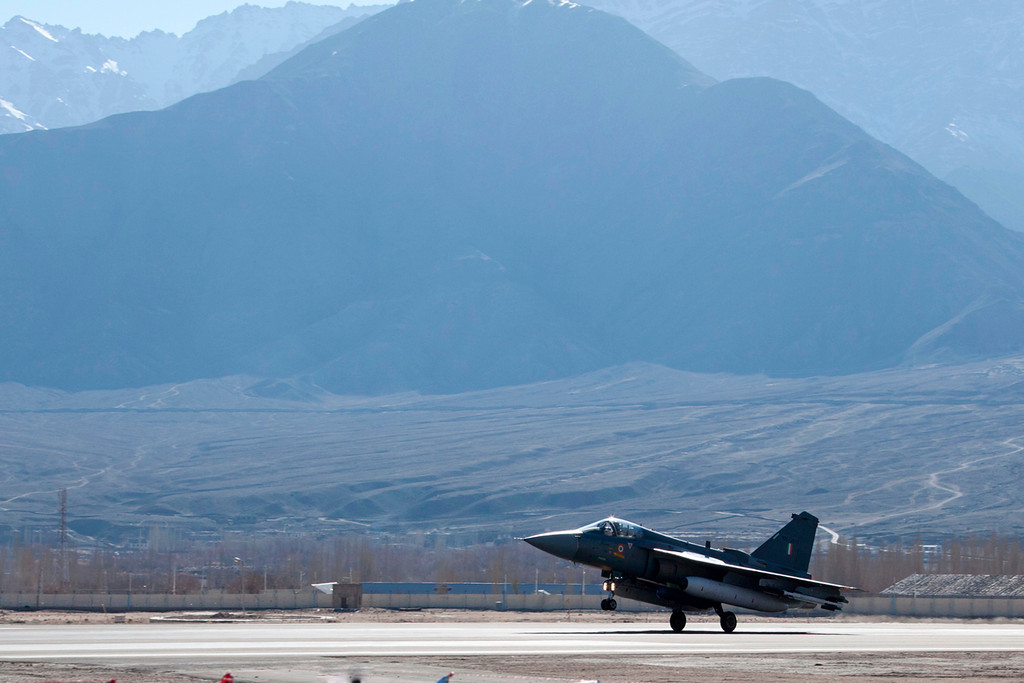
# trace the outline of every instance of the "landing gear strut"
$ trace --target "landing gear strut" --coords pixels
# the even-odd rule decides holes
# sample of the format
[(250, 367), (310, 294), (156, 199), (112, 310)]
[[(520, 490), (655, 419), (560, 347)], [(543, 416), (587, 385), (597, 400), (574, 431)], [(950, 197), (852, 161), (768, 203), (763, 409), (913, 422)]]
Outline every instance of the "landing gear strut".
[(669, 622), (670, 626), (674, 632), (682, 632), (686, 624), (686, 618), (685, 613), (677, 609), (672, 612)]
[(721, 604), (715, 606), (715, 611), (718, 615), (720, 619), (720, 625), (723, 631), (727, 633), (731, 633), (736, 629), (737, 623), (737, 618), (734, 613), (727, 611), (723, 611)]
[(602, 600), (600, 604), (602, 610), (609, 611), (614, 611), (617, 607), (617, 602), (614, 597), (615, 591), (615, 579), (610, 572), (603, 572), (602, 576), (608, 579), (603, 585), (604, 590), (608, 591), (609, 595), (608, 598)]

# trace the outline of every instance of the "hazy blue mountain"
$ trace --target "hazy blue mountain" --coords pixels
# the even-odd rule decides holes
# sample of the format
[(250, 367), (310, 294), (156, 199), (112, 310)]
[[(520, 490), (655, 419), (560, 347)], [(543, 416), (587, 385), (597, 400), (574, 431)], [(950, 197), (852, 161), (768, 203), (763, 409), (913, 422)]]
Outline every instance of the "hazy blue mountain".
[(162, 111), (118, 116), (81, 128), (0, 137), (0, 380), (63, 387), (119, 387), (247, 372), (267, 376), (307, 375), (332, 391), (378, 392), (405, 389), (445, 392), (547, 379), (637, 359), (689, 370), (802, 375), (849, 372), (915, 360), (952, 359), (1020, 351), (1024, 343), (1024, 243), (926, 171), (791, 85), (765, 78), (715, 82), (622, 19), (569, 3), (421, 0), (396, 6), (300, 52), (264, 78), (189, 99)]
[[(14, 17), (0, 28), (0, 38), (10, 49), (0, 51), (0, 133), (81, 125), (120, 112), (159, 109), (196, 93), (221, 88), (239, 79), (240, 74), (258, 78), (278, 62), (274, 58), (314, 39), (336, 32), (385, 7), (348, 7), (322, 6), (292, 1), (280, 8), (264, 8), (248, 5), (201, 20), (194, 29), (180, 36), (160, 31), (149, 31), (130, 38), (86, 34), (76, 29), (41, 24), (23, 17)], [(266, 60), (272, 61), (261, 71), (256, 65)]]
[(1014, 0), (996, 0), (967, 4), (953, 0), (917, 3), (900, 0), (774, 0), (592, 0), (589, 5), (625, 17), (717, 79), (770, 75), (808, 89), (832, 107), (885, 142), (890, 143), (954, 185), (1006, 226), (1024, 230), (1021, 180), (1024, 176), (1024, 41), (1024, 6)]

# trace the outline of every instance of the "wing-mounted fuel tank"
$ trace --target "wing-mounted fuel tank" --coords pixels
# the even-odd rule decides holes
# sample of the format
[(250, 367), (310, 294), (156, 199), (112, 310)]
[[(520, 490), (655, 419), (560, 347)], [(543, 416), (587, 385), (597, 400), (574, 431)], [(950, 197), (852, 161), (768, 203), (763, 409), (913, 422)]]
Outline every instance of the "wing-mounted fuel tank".
[(760, 591), (701, 577), (687, 577), (678, 584), (679, 590), (689, 596), (703, 600), (766, 612), (783, 612), (790, 606), (787, 602)]
[(721, 603), (766, 612), (783, 612), (789, 607), (788, 603), (776, 597), (761, 591), (708, 578), (692, 576), (693, 569), (665, 558), (655, 558), (654, 565), (655, 572), (650, 578), (658, 582), (671, 584), (675, 590), (680, 592), (689, 598), (710, 603)]

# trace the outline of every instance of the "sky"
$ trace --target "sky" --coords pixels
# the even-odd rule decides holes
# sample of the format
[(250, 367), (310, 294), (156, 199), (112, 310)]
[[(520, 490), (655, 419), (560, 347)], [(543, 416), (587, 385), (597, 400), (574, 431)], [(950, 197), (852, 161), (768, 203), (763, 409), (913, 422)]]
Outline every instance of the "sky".
[[(145, 30), (160, 29), (180, 35), (193, 28), (198, 21), (206, 17), (234, 9), (247, 0), (172, 0), (168, 1), (138, 0), (0, 0), (0, 27), (14, 16), (21, 16), (41, 23), (82, 29), (85, 33), (101, 33), (108, 36), (132, 37)], [(310, 4), (346, 6), (350, 4), (371, 4), (371, 0), (304, 0)], [(285, 4), (285, 0), (250, 0), (250, 3), (266, 7), (279, 7)]]

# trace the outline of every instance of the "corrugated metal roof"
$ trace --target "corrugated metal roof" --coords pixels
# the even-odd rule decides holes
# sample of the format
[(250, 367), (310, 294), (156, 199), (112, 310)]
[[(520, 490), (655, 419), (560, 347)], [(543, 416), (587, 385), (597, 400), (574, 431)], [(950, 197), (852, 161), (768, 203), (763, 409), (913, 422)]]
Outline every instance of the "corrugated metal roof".
[(1020, 575), (931, 574), (914, 574), (883, 590), (880, 594), (887, 595), (927, 597), (1024, 597), (1024, 576)]

